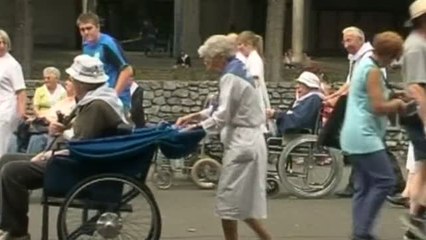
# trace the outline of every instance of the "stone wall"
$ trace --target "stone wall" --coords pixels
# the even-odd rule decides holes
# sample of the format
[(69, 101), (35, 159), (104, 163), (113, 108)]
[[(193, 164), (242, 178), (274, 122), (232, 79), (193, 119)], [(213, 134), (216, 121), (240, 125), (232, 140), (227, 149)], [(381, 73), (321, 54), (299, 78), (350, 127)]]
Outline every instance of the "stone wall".
[[(174, 121), (180, 116), (189, 113), (201, 110), (207, 96), (217, 92), (218, 81), (191, 81), (187, 82), (181, 81), (140, 81), (141, 85), (145, 90), (144, 104), (147, 121), (156, 122), (160, 120)], [(294, 85), (289, 82), (267, 82), (268, 90), (270, 97), (271, 105), (276, 108), (286, 109), (294, 99)], [(407, 147), (406, 136), (399, 126), (391, 126), (388, 131), (387, 142), (390, 148), (400, 157), (405, 156)]]
[[(208, 95), (216, 93), (218, 88), (218, 81), (138, 81), (145, 91), (143, 104), (145, 108), (146, 119), (150, 122), (157, 122), (161, 120), (174, 121), (179, 117), (192, 112), (200, 111), (204, 105)], [(286, 109), (294, 98), (294, 85), (289, 82), (267, 82), (268, 90), (270, 97), (271, 105), (275, 108)], [(405, 156), (407, 145), (406, 136), (399, 126), (391, 126), (388, 131), (387, 140), (389, 147), (400, 156)], [(32, 96), (34, 87), (40, 83), (36, 81), (27, 81), (29, 98)]]

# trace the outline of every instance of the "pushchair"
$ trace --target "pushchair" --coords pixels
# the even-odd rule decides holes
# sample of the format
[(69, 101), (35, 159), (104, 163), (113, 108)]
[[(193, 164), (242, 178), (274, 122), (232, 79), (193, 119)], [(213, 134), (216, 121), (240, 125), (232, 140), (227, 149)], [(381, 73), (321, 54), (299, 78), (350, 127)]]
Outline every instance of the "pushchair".
[(198, 143), (204, 136), (204, 131), (197, 129), (185, 132), (181, 132), (169, 125), (160, 125), (150, 128), (136, 129), (126, 134), (121, 130), (121, 135), (99, 139), (74, 141), (66, 142), (66, 147), (69, 151), (69, 155), (54, 155), (48, 162), (44, 180), (44, 187), (42, 203), (43, 207), (43, 217), (42, 240), (48, 239), (49, 207), (54, 206), (60, 207), (57, 223), (58, 239), (159, 239), (161, 234), (161, 215), (153, 194), (145, 184), (145, 180), (156, 151), (160, 149), (165, 156), (173, 158), (184, 156), (194, 151), (198, 147)]
[[(169, 158), (164, 159), (156, 158), (154, 170), (152, 177), (152, 181), (157, 188), (164, 190), (168, 189), (173, 185), (174, 173), (180, 171), (185, 175), (191, 178), (194, 183), (201, 189), (210, 189), (214, 188), (219, 180), (221, 169), (221, 161), (223, 153), (223, 148), (218, 135), (211, 135), (205, 137), (200, 143), (198, 148), (193, 152), (184, 157), (183, 158), (183, 166), (177, 167), (173, 167), (173, 162), (177, 160)], [(209, 109), (212, 113), (217, 106), (218, 102), (218, 93), (208, 95), (202, 109)]]

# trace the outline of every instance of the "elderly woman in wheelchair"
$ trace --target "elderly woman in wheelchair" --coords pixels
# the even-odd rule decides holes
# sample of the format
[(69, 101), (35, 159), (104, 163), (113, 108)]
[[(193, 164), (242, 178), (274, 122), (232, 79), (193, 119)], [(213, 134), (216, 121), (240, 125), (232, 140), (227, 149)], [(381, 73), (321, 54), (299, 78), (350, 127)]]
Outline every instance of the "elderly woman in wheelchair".
[[(297, 97), (288, 111), (281, 111), (273, 109), (267, 109), (266, 113), (269, 119), (275, 119), (278, 131), (274, 136), (267, 138), (269, 155), (268, 159), (270, 164), (276, 165), (276, 172), (272, 171), (268, 171), (268, 194), (273, 195), (279, 192), (280, 183), (293, 194), (299, 197), (306, 198), (316, 198), (321, 197), (331, 192), (338, 184), (342, 169), (341, 163), (335, 161), (335, 156), (326, 149), (317, 145), (317, 135), (322, 124), (321, 122), (322, 104), (324, 96), (321, 90), (321, 83), (319, 77), (313, 73), (305, 71), (297, 78), (296, 93)], [(331, 165), (331, 171), (325, 174), (324, 166)], [(321, 180), (313, 179), (314, 175), (322, 175)], [(318, 167), (322, 167), (322, 169), (315, 170)]]
[[(125, 121), (121, 103), (113, 90), (105, 85), (107, 78), (103, 70), (103, 65), (98, 59), (85, 55), (81, 55), (76, 57), (71, 67), (66, 70), (75, 88), (76, 95), (79, 100), (77, 107), (78, 111), (73, 111), (75, 117), (73, 125), (74, 139), (89, 139), (102, 137), (112, 135), (119, 124)], [(0, 229), (3, 231), (0, 239), (20, 239), (25, 240), (30, 238), (28, 231), (28, 218), (29, 190), (37, 189), (43, 187), (43, 180), (47, 164), (46, 158), (51, 155), (44, 153), (36, 156), (30, 161), (15, 161), (6, 163), (2, 168), (0, 173), (1, 183), (1, 210)], [(68, 127), (65, 123), (51, 122), (49, 126), (49, 133), (56, 135), (60, 135)]]

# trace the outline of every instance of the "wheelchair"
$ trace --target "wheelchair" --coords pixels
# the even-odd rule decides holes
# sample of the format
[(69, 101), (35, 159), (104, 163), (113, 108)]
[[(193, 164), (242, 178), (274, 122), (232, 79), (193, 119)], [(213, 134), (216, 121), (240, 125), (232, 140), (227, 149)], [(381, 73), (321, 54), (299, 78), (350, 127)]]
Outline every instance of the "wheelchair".
[(267, 197), (273, 197), (280, 193), (282, 187), (298, 198), (321, 198), (333, 192), (338, 185), (342, 177), (344, 165), (342, 155), (336, 150), (321, 146), (317, 143), (319, 132), (322, 126), (322, 121), (323, 109), (321, 109), (317, 116), (315, 127), (312, 129), (295, 129), (286, 134), (282, 137), (273, 137), (275, 136), (266, 137), (268, 152), (268, 163), (275, 168), (268, 170), (267, 177)]
[(196, 151), (183, 158), (183, 166), (173, 167), (172, 161), (176, 161), (173, 159), (160, 159), (157, 153), (154, 163), (154, 171), (152, 175), (152, 181), (157, 188), (163, 190), (169, 189), (173, 184), (173, 179), (176, 172), (180, 171), (194, 182), (200, 189), (211, 189), (215, 187), (219, 179), (221, 167), (221, 160), (223, 152), (221, 143), (220, 142), (218, 136), (206, 136), (200, 143)]
[(167, 157), (176, 158), (194, 151), (205, 134), (201, 131), (190, 131), (182, 133), (167, 126), (132, 130), (131, 134), (125, 134), (99, 139), (72, 141), (66, 143), (66, 148), (70, 151), (68, 156), (56, 154), (48, 161), (44, 179), (42, 202), (43, 209), (42, 224), (42, 240), (48, 240), (49, 207), (60, 207), (57, 222), (57, 232), (59, 240), (80, 239), (135, 239), (156, 240), (161, 238), (161, 215), (153, 194), (145, 184), (145, 180), (156, 151), (160, 149)]
[[(211, 189), (215, 187), (219, 179), (221, 168), (221, 161), (223, 153), (223, 147), (220, 142), (219, 135), (212, 136), (211, 135), (205, 137), (200, 143), (197, 150), (183, 158), (183, 166), (173, 167), (173, 163), (174, 159), (159, 159), (157, 153), (154, 170), (152, 177), (152, 181), (157, 188), (164, 190), (169, 189), (173, 184), (173, 179), (176, 172), (180, 171), (194, 182), (200, 189)], [(208, 96), (203, 106), (204, 109), (208, 108), (212, 105), (217, 104), (217, 93)]]

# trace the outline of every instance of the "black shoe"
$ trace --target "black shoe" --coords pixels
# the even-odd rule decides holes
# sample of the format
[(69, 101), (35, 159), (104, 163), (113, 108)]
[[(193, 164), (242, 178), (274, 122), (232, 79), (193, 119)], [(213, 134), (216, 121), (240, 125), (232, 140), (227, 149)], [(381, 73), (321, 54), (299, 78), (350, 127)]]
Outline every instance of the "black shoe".
[(394, 205), (406, 207), (406, 208), (409, 207), (409, 198), (405, 197), (404, 198), (401, 194), (397, 194), (392, 196), (389, 195), (386, 197), (387, 201)]
[(401, 219), (404, 225), (408, 227), (410, 232), (415, 236), (420, 239), (426, 239), (426, 230), (424, 222), (424, 219), (423, 219), (416, 217), (406, 214), (408, 215), (403, 216)]
[(408, 232), (407, 230), (403, 237), (404, 240), (421, 240), (413, 234), (409, 229)]
[(345, 189), (341, 191), (338, 191), (334, 194), (337, 196), (341, 198), (351, 198), (353, 196), (354, 192), (354, 190), (350, 187), (346, 187)]

